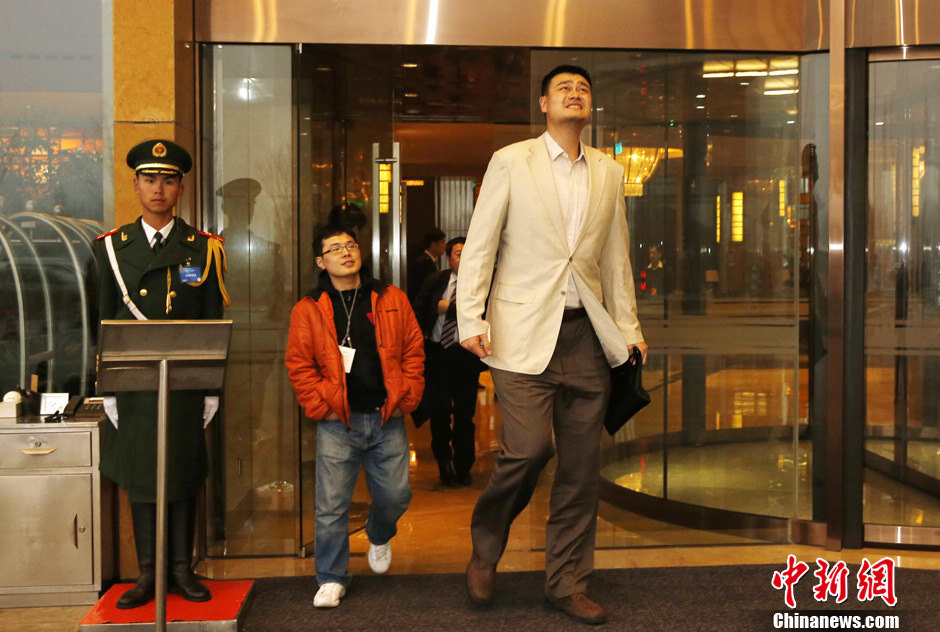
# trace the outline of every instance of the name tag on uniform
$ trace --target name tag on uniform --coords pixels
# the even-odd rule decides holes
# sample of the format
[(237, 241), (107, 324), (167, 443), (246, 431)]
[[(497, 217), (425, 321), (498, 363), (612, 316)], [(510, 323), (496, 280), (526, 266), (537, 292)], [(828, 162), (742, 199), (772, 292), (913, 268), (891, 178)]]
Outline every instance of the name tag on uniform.
[(201, 268), (197, 266), (180, 266), (180, 278), (182, 282), (192, 283), (193, 282), (198, 282), (201, 280), (202, 276)]
[(350, 373), (353, 364), (353, 360), (356, 352), (357, 351), (353, 348), (340, 345), (339, 348), (343, 359), (344, 369), (347, 374)]

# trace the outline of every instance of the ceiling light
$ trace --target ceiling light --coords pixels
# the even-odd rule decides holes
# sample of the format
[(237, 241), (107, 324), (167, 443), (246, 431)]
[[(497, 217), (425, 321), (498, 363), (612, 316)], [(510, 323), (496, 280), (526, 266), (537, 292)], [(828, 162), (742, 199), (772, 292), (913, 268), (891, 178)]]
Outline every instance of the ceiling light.
[(734, 63), (730, 61), (708, 61), (703, 64), (703, 72), (707, 73), (726, 72), (734, 70)]
[(706, 98), (706, 95), (704, 94), (700, 94), (696, 95), (697, 100), (698, 99), (702, 99)]
[(628, 147), (619, 142), (613, 147), (608, 147), (602, 150), (624, 167), (624, 196), (643, 196), (643, 185), (652, 175), (661, 159), (666, 155), (666, 150), (662, 148), (648, 147)]
[(775, 77), (766, 79), (764, 83), (764, 87), (766, 90), (787, 89), (797, 88), (799, 85), (799, 81), (798, 77)]
[(766, 90), (762, 93), (767, 96), (784, 95), (796, 94), (800, 91), (797, 89), (781, 89), (777, 90)]
[(766, 71), (768, 67), (768, 62), (760, 59), (746, 59), (744, 60), (739, 60), (735, 62), (735, 69), (738, 71)]
[(408, 93), (404, 93), (403, 97), (404, 96), (406, 98), (414, 98), (418, 97), (418, 93), (410, 92)]
[(795, 70), (798, 74), (799, 60), (795, 55), (790, 57), (776, 58), (771, 58), (769, 64), (769, 69), (771, 72), (785, 70), (790, 71)]
[(406, 62), (408, 63), (403, 63), (401, 66), (404, 68), (410, 68), (408, 69), (418, 68), (419, 64), (412, 62)]

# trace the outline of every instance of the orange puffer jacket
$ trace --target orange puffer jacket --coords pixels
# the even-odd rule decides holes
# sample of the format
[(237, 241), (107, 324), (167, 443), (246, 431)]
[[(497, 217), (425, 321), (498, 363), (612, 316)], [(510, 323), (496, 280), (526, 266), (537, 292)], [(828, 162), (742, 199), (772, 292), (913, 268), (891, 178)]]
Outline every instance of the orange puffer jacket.
[[(292, 311), (285, 362), (298, 401), (308, 418), (318, 420), (336, 416), (349, 423), (350, 413), (347, 394), (346, 375), (335, 329), (332, 301), (327, 291), (307, 295), (295, 305)], [(383, 424), (397, 408), (403, 413), (410, 413), (419, 405), (424, 389), (424, 361), (423, 336), (405, 293), (393, 286), (387, 286), (379, 291), (371, 290), (372, 317), (375, 327), (377, 343), (387, 396), (382, 412)]]

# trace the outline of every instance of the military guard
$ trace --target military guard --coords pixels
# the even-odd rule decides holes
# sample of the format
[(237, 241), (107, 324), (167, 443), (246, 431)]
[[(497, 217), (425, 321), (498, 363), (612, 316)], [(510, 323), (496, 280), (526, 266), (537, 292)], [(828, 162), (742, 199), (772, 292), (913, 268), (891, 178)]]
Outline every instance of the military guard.
[[(166, 139), (141, 142), (127, 153), (126, 164), (135, 171), (133, 185), (141, 206), (141, 215), (137, 220), (96, 238), (99, 279), (99, 303), (101, 319), (219, 319), (229, 302), (223, 282), (225, 256), (221, 238), (195, 229), (173, 214), (184, 189), (183, 176), (192, 168), (192, 159), (184, 148)], [(146, 604), (154, 597), (155, 581), (156, 487), (156, 391), (105, 394), (105, 409), (111, 424), (106, 424), (102, 443), (101, 472), (128, 492), (140, 573), (134, 587), (121, 596), (116, 606), (129, 609)], [(179, 592), (187, 601), (209, 601), (210, 591), (193, 573), (191, 563), (195, 521), (195, 499), (206, 477), (207, 461), (204, 428), (218, 410), (219, 394), (199, 391), (173, 391), (168, 402), (167, 494), (168, 564), (168, 590)]]

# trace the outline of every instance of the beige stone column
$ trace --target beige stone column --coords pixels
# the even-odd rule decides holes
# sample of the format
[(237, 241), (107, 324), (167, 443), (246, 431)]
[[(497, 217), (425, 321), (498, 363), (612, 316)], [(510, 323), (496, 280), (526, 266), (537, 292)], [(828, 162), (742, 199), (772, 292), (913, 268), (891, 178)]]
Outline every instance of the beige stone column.
[[(196, 122), (195, 45), (193, 38), (193, 0), (113, 0), (114, 151), (115, 226), (135, 220), (141, 210), (132, 188), (133, 173), (126, 165), (125, 158), (129, 149), (139, 142), (154, 138), (173, 140), (187, 149), (195, 157)], [(187, 222), (194, 223), (199, 164), (184, 179), (186, 193), (176, 211)]]

